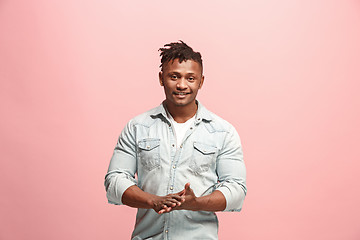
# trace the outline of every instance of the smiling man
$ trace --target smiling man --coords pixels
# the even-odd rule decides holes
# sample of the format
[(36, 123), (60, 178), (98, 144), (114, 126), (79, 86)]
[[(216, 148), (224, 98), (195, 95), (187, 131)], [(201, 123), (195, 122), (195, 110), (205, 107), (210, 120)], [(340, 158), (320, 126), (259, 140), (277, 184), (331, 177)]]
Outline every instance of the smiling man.
[(113, 153), (105, 180), (105, 186), (109, 203), (119, 205), (124, 204), (138, 209), (135, 226), (132, 236), (132, 240), (153, 239), (167, 239), (171, 240), (192, 239), (218, 239), (218, 221), (215, 211), (240, 211), (247, 191), (246, 184), (246, 173), (240, 139), (234, 127), (229, 123), (205, 108), (196, 98), (197, 94), (204, 82), (201, 54), (196, 52), (183, 41), (167, 44), (160, 50), (161, 62), (159, 76), (160, 85), (164, 88), (165, 99), (159, 106), (140, 115), (130, 120), (121, 133)]

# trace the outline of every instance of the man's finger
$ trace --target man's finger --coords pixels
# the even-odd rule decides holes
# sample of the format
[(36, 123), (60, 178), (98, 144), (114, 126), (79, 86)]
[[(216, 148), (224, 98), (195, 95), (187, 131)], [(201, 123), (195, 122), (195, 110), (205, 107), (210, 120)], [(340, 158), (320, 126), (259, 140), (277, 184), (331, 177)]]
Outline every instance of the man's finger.
[(167, 200), (169, 201), (165, 201), (164, 204), (169, 207), (173, 207), (177, 205), (178, 201), (174, 200), (175, 201)]
[(170, 212), (172, 209), (172, 207), (168, 207), (164, 206), (159, 212), (158, 210), (158, 214), (161, 214), (166, 212)]
[(181, 201), (182, 200), (181, 195), (176, 194), (172, 194), (168, 196), (178, 201)]
[(184, 194), (185, 193), (185, 189), (184, 189), (179, 192), (175, 194), (179, 196), (180, 196)]

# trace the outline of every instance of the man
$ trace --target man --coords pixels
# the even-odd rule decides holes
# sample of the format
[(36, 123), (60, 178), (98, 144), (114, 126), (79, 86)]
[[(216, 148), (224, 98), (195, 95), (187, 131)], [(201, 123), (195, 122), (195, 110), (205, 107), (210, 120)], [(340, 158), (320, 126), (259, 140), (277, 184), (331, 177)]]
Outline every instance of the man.
[(240, 139), (234, 127), (224, 120), (209, 111), (196, 99), (197, 93), (204, 83), (203, 69), (201, 55), (186, 44), (181, 41), (174, 43), (167, 44), (160, 49), (161, 62), (159, 76), (160, 85), (164, 87), (165, 99), (161, 105), (130, 120), (120, 135), (112, 157), (108, 171), (105, 177), (105, 185), (109, 203), (120, 205), (124, 204), (138, 209), (135, 227), (132, 236), (132, 240), (149, 239), (218, 239), (218, 221), (214, 211), (240, 211), (246, 194), (246, 173)]

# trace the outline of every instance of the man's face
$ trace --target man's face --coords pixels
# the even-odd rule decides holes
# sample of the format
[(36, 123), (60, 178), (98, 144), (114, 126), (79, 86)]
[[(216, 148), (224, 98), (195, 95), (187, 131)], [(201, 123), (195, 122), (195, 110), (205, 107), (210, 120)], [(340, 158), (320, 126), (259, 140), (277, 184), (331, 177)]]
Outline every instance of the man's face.
[(163, 69), (163, 72), (159, 72), (160, 85), (164, 87), (166, 98), (166, 103), (171, 104), (177, 106), (185, 106), (195, 102), (198, 90), (200, 89), (203, 83), (204, 78), (200, 64), (192, 60), (187, 60), (180, 63), (178, 59), (173, 60), (166, 63)]

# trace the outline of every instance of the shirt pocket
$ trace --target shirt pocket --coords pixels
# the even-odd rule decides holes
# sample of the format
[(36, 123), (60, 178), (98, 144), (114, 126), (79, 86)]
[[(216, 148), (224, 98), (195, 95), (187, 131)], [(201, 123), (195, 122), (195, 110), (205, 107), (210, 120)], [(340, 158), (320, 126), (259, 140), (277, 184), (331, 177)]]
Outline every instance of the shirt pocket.
[(192, 156), (190, 164), (190, 168), (195, 174), (199, 174), (208, 171), (210, 167), (215, 161), (216, 154), (218, 149), (214, 146), (198, 142), (194, 142), (193, 145), (194, 147)]
[(146, 138), (148, 139), (143, 139), (138, 142), (138, 157), (143, 168), (149, 171), (159, 166), (160, 166), (160, 155), (159, 151), (160, 147), (159, 148), (160, 143), (160, 139), (150, 138)]

